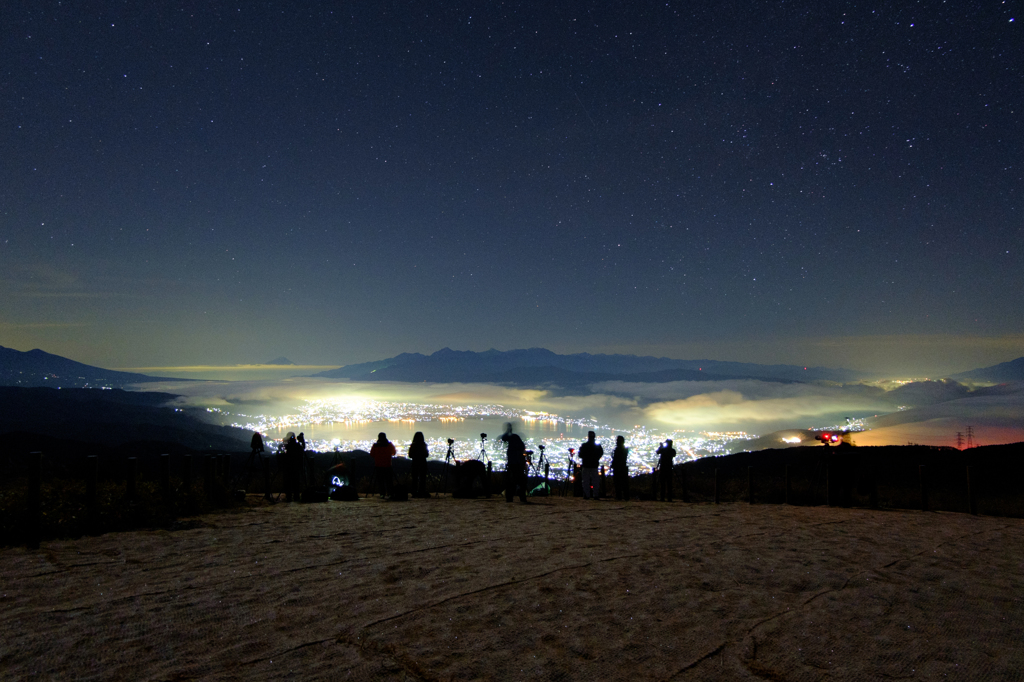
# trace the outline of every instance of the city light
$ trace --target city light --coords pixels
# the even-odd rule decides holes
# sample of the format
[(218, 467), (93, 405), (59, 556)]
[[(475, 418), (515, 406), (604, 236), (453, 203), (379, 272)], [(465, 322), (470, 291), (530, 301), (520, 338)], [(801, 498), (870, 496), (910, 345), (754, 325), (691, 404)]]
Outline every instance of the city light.
[[(638, 424), (628, 428), (619, 428), (588, 418), (577, 418), (492, 404), (456, 405), (368, 400), (316, 399), (305, 401), (292, 412), (284, 415), (256, 415), (234, 414), (218, 408), (206, 408), (231, 421), (231, 426), (264, 434), (288, 430), (298, 432), (313, 426), (381, 424), (385, 431), (387, 424), (425, 425), (422, 430), (435, 432), (426, 438), (431, 459), (443, 461), (447, 452), (447, 433), (436, 433), (444, 426), (457, 426), (470, 419), (497, 419), (521, 424), (519, 431), (528, 448), (538, 452), (542, 444), (545, 449), (542, 464), (539, 453), (533, 456), (533, 464), (541, 474), (544, 462), (549, 465), (551, 477), (562, 478), (566, 475), (571, 449), (577, 449), (582, 439), (578, 432), (594, 431), (604, 448), (603, 465), (610, 466), (616, 436), (624, 435), (629, 452), (628, 463), (634, 471), (648, 470), (658, 462), (656, 451), (667, 439), (672, 439), (677, 452), (677, 463), (729, 453), (737, 449), (737, 441), (744, 441), (758, 437), (741, 431), (730, 432), (657, 431)], [(453, 446), (454, 455), (460, 460), (481, 458), (492, 462), (496, 470), (504, 469), (505, 447), (496, 433), (482, 442), (474, 438), (457, 438)], [(373, 442), (370, 438), (334, 438), (327, 439), (306, 438), (310, 448), (319, 451), (369, 450)], [(400, 456), (407, 448), (409, 443), (392, 437)], [(282, 439), (269, 436), (265, 439), (270, 448), (278, 447)], [(562, 430), (557, 434), (535, 433), (541, 431)]]

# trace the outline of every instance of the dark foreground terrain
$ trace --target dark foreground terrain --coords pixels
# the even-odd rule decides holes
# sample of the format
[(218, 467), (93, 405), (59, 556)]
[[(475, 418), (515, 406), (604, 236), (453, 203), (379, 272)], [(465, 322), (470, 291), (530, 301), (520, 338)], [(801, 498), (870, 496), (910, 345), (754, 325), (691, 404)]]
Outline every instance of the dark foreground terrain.
[(396, 679), (709, 680), (1018, 679), (1024, 663), (1020, 642), (1024, 631), (1024, 521), (964, 514), (770, 505), (591, 501), (554, 497), (529, 506), (490, 500), (433, 499), (390, 504), (376, 499), (311, 505), (281, 504), (199, 517), (191, 530), (130, 532), (44, 543), (38, 551), (1, 549), (0, 667), (6, 679)]

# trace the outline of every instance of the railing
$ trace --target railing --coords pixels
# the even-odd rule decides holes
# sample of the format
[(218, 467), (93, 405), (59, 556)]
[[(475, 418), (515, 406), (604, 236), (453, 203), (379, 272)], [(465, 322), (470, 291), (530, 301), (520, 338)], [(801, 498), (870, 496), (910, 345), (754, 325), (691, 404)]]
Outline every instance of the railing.
[[(232, 455), (160, 455), (149, 467), (149, 477), (141, 476), (137, 456), (110, 463), (105, 478), (100, 476), (100, 457), (85, 457), (80, 477), (44, 479), (44, 454), (35, 451), (29, 455), (24, 475), (4, 482), (1, 510), (5, 515), (2, 544), (23, 544), (36, 549), (43, 537), (71, 536), (140, 527), (173, 524), (177, 519), (237, 503), (248, 492), (259, 489), (265, 499), (273, 501), (272, 491), (284, 484), (280, 476), (272, 476), (270, 458), (250, 458), (245, 472), (232, 476)], [(959, 511), (976, 515), (979, 505), (977, 469), (967, 465), (959, 468), (917, 465), (915, 477), (908, 465), (857, 469), (842, 459), (823, 459), (814, 464), (713, 468), (694, 462), (674, 467), (667, 478), (655, 468), (618, 481), (625, 490), (617, 491), (615, 478), (601, 466), (597, 497), (648, 500), (675, 500), (685, 503), (746, 503)], [(579, 468), (554, 470), (545, 464), (543, 471), (531, 471), (530, 490), (545, 482), (544, 488), (552, 496), (579, 496), (582, 492)], [(993, 491), (980, 501), (987, 514), (1024, 517), (1024, 504), (1018, 486), (1005, 491)], [(436, 473), (428, 477), (427, 492), (435, 497), (456, 493), (457, 482), (450, 478), (451, 466), (443, 476)], [(504, 489), (505, 473), (488, 462), (486, 493), (495, 494)], [(374, 494), (373, 476), (359, 476), (354, 465), (349, 479), (362, 496)], [(321, 474), (312, 457), (306, 457), (303, 487), (309, 489)], [(235, 460), (243, 460), (245, 455), (235, 453)]]

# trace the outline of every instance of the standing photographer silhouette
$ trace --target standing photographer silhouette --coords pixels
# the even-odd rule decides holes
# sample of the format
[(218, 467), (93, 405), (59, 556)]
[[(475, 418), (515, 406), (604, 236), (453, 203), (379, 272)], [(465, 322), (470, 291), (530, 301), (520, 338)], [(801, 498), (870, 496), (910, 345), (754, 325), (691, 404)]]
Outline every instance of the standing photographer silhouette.
[(501, 440), (507, 444), (506, 461), (505, 488), (506, 502), (511, 503), (518, 492), (522, 504), (531, 504), (527, 498), (528, 484), (526, 469), (526, 447), (519, 435), (513, 433), (512, 423), (505, 423), (505, 433), (501, 436)]
[(629, 500), (629, 493), (628, 448), (625, 447), (625, 439), (622, 435), (616, 437), (616, 445), (612, 457), (613, 481), (616, 500)]
[(603, 453), (603, 447), (595, 442), (595, 432), (589, 430), (587, 441), (580, 445), (579, 454), (582, 465), (581, 471), (582, 477), (583, 499), (597, 499), (600, 490), (599, 485), (598, 469)]
[(395, 447), (387, 438), (385, 432), (380, 432), (377, 441), (372, 445), (370, 453), (374, 461), (374, 465), (379, 491), (385, 498), (390, 498), (393, 492), (392, 475), (392, 459), (396, 453)]
[(416, 432), (408, 449), (408, 454), (411, 461), (411, 467), (412, 489), (411, 493), (413, 497), (425, 498), (429, 497), (426, 491), (427, 465), (427, 460), (429, 453), (424, 436), (422, 432)]
[(673, 484), (673, 461), (676, 454), (676, 450), (672, 446), (673, 441), (669, 439), (655, 452), (659, 455), (659, 477), (660, 499), (664, 501), (672, 502)]

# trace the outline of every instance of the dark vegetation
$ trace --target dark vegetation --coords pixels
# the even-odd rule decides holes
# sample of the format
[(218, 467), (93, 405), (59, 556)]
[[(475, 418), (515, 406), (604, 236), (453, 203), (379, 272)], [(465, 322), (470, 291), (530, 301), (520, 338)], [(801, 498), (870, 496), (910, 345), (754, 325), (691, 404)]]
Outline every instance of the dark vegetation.
[[(202, 410), (176, 408), (170, 403), (179, 396), (167, 393), (73, 388), (29, 388), (0, 386), (0, 434), (11, 432), (29, 432), (81, 443), (111, 446), (154, 441), (179, 444), (186, 449), (231, 451), (246, 448), (251, 434), (237, 429), (208, 423)], [(5, 446), (0, 443), (0, 455)]]

